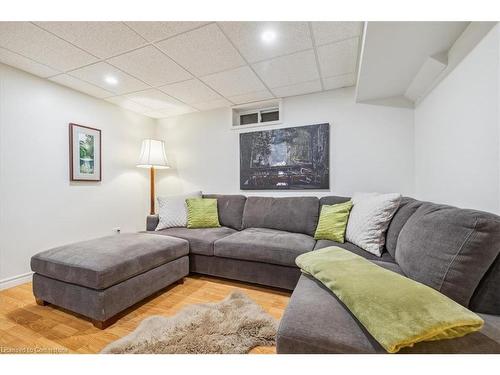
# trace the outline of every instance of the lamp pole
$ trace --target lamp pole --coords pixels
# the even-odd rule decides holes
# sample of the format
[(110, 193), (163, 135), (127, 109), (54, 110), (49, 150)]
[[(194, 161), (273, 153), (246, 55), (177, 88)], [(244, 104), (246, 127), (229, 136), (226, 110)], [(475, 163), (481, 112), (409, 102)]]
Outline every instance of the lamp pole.
[(153, 215), (155, 214), (155, 170), (153, 166), (151, 166), (150, 171), (150, 214)]
[(150, 168), (150, 215), (155, 215), (155, 169), (165, 169), (169, 167), (165, 152), (164, 141), (149, 139), (145, 139), (142, 143), (139, 161), (136, 167), (146, 168)]

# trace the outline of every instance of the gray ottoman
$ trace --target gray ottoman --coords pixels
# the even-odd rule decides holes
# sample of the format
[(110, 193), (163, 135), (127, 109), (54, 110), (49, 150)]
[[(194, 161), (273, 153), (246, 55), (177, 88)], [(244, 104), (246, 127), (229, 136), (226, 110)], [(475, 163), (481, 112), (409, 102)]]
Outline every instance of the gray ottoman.
[(131, 233), (110, 236), (63, 246), (42, 252), (32, 257), (30, 266), (34, 272), (33, 279), (33, 292), (38, 304), (43, 305), (47, 302), (91, 318), (94, 325), (99, 328), (104, 329), (115, 321), (117, 314), (157, 291), (181, 279), (189, 273), (189, 246), (186, 240), (172, 237), (141, 233)]

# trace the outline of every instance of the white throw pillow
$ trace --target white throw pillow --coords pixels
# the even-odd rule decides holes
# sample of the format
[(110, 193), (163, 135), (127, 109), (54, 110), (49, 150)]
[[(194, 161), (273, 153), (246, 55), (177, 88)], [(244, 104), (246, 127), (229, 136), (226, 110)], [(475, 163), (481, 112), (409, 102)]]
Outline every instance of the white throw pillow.
[(167, 228), (176, 227), (187, 227), (187, 210), (186, 199), (191, 198), (201, 198), (202, 196), (201, 191), (198, 191), (188, 194), (172, 196), (157, 197), (158, 206), (159, 220), (156, 231)]
[(388, 194), (368, 193), (355, 193), (352, 198), (353, 206), (348, 221), (346, 232), (346, 240), (375, 255), (381, 256), (385, 243), (385, 233), (393, 216), (398, 208), (401, 200), (401, 194), (395, 193)]

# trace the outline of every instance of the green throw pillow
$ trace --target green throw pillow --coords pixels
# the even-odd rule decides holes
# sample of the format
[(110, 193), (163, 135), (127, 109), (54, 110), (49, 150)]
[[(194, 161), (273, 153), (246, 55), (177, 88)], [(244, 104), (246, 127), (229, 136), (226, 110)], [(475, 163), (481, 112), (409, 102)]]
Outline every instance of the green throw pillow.
[(213, 228), (220, 227), (218, 216), (217, 199), (194, 198), (190, 199), (186, 199), (187, 209), (187, 228)]
[(321, 211), (319, 219), (314, 238), (318, 240), (332, 240), (343, 244), (345, 240), (345, 233), (350, 212), (353, 205), (352, 200), (341, 204), (331, 205), (322, 205)]

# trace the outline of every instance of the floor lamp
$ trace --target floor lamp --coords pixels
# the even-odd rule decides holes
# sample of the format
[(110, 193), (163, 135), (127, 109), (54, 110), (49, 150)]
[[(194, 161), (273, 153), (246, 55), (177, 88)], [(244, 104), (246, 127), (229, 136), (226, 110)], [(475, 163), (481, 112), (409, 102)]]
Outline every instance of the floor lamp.
[(150, 169), (150, 213), (151, 215), (155, 214), (155, 169), (167, 169), (169, 167), (165, 152), (164, 141), (149, 139), (145, 139), (142, 143), (140, 158), (137, 167)]

